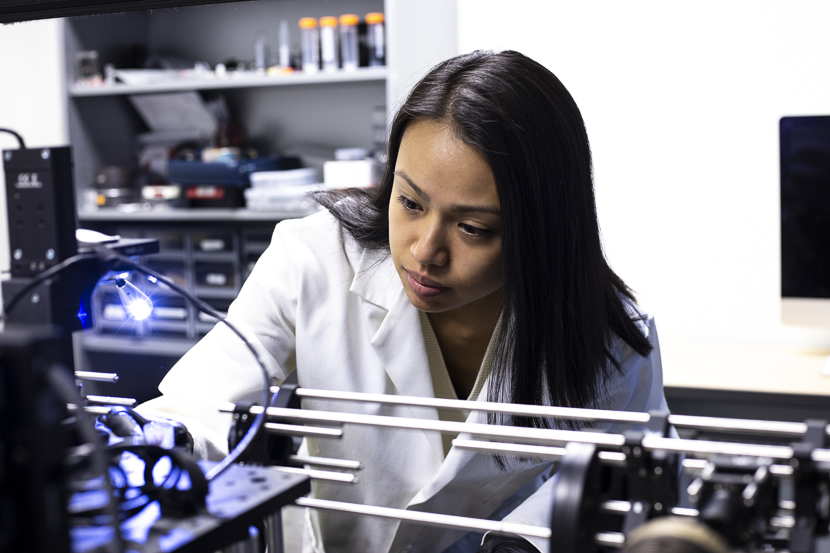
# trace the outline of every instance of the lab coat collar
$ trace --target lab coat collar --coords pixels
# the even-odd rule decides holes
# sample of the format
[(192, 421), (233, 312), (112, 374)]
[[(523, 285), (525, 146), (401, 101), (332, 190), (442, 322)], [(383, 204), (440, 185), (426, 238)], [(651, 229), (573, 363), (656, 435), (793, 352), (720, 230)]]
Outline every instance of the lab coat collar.
[[(403, 288), (391, 258), (387, 253), (364, 251), (356, 269), (350, 291), (386, 312), (366, 317), (374, 332), (370, 341), (371, 345), (399, 395), (426, 397), (435, 397), (429, 362), (425, 348), (418, 310), (411, 304)], [(443, 445), (439, 433), (424, 431), (425, 435), (436, 455), (443, 459)], [(410, 411), (410, 417), (437, 420), (439, 415), (435, 409), (420, 408), (416, 414), (411, 409), (403, 408)]]
[(395, 305), (401, 295), (405, 297), (402, 285), (389, 253), (381, 251), (372, 251), (364, 249), (358, 262), (352, 282), (349, 289), (353, 293), (371, 303), (388, 311)]

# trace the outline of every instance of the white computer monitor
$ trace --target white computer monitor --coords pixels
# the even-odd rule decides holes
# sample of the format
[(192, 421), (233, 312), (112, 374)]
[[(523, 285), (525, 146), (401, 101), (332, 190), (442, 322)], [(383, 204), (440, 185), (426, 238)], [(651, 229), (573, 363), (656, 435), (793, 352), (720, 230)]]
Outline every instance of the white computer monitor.
[[(800, 116), (780, 118), (781, 215), (781, 309), (784, 324), (815, 326), (830, 329), (830, 116)], [(821, 371), (830, 375), (830, 357)]]

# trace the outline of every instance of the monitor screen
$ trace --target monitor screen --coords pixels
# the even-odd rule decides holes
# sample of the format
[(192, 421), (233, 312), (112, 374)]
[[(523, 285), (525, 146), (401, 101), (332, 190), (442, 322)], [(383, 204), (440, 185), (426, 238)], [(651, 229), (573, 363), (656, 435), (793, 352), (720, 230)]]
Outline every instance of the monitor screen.
[(213, 4), (244, 0), (0, 0), (0, 23), (10, 23), (30, 20), (77, 16), (139, 10), (147, 10), (181, 6), (204, 4)]
[(783, 117), (780, 121), (781, 204), (781, 234), (782, 298), (830, 298), (830, 116), (802, 116), (798, 117)]

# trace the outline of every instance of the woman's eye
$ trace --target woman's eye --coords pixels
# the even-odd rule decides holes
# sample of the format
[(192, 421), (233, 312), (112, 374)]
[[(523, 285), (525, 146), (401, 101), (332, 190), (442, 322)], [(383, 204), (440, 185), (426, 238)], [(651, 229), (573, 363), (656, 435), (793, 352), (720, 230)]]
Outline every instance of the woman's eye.
[(405, 209), (412, 211), (416, 211), (420, 210), (420, 206), (415, 202), (409, 199), (402, 195), (399, 195), (397, 199), (398, 202), (403, 205)]
[(460, 223), (459, 226), (464, 232), (472, 236), (482, 236), (486, 235), (489, 231), (485, 229), (478, 228), (464, 223)]

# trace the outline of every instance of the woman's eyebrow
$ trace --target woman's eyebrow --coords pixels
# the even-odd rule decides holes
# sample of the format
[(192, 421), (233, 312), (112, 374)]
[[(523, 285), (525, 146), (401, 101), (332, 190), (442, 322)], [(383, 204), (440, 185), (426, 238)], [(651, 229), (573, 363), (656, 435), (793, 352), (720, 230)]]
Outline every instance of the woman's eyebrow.
[[(456, 204), (449, 207), (451, 212), (460, 214), (474, 212), (485, 213), (495, 215), (500, 217), (501, 213), (500, 208), (496, 206), (468, 204)], [(405, 180), (419, 197), (426, 202), (430, 202), (430, 196), (413, 182), (411, 178), (402, 170), (397, 170), (393, 173)]]
[(411, 178), (402, 170), (395, 170), (394, 174), (403, 178), (418, 195), (425, 201), (430, 202), (430, 196), (413, 182)]

